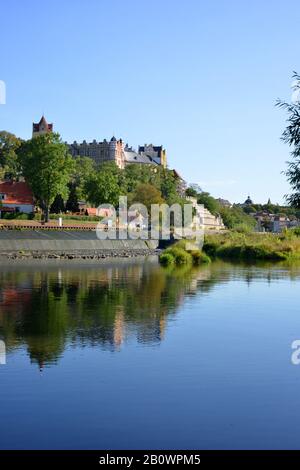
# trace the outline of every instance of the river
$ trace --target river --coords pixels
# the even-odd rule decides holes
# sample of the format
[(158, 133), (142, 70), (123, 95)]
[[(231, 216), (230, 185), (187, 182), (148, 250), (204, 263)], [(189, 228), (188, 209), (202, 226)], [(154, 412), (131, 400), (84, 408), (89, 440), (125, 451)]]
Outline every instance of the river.
[(300, 448), (300, 365), (292, 364), (293, 340), (300, 339), (300, 267), (275, 264), (250, 266), (218, 262), (197, 269), (185, 268), (172, 270), (160, 267), (155, 259), (108, 261), (102, 264), (68, 262), (37, 263), (13, 262), (0, 265), (0, 338), (5, 346), (0, 367), (0, 449), (245, 449)]

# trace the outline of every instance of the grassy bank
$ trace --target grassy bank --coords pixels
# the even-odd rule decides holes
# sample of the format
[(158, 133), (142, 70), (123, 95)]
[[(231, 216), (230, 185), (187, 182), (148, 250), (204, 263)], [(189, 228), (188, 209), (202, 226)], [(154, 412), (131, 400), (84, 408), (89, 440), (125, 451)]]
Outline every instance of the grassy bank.
[(281, 234), (252, 233), (238, 233), (233, 231), (229, 231), (225, 233), (210, 235), (206, 235), (203, 250), (210, 258), (218, 258), (240, 260), (289, 260), (291, 261), (300, 259), (300, 235), (299, 230), (289, 230)]
[(162, 265), (182, 265), (191, 264), (198, 265), (209, 262), (213, 259), (220, 258), (227, 260), (244, 261), (257, 261), (261, 260), (278, 261), (293, 261), (300, 260), (300, 228), (293, 230), (288, 230), (280, 234), (262, 233), (257, 233), (253, 232), (247, 233), (240, 233), (236, 231), (230, 231), (219, 233), (206, 235), (202, 252), (199, 250), (187, 250), (185, 241), (183, 240), (176, 243), (165, 250), (160, 256), (160, 261)]

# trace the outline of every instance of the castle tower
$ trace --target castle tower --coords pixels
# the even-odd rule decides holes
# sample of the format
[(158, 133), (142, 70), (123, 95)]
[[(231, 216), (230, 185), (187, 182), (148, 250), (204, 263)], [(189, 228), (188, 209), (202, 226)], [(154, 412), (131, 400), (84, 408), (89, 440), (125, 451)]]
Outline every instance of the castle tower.
[(115, 161), (116, 165), (120, 168), (123, 169), (125, 165), (125, 161), (124, 146), (122, 139), (117, 140), (113, 135), (109, 143), (109, 160)]
[(44, 114), (38, 123), (33, 123), (32, 137), (45, 134), (53, 131), (53, 124), (48, 124), (44, 116)]

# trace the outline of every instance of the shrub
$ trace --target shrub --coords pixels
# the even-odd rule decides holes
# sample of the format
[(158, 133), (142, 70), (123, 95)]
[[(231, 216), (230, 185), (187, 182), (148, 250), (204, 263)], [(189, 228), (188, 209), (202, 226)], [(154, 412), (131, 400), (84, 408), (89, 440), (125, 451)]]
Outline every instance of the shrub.
[(195, 265), (199, 265), (205, 263), (210, 263), (211, 261), (210, 257), (205, 253), (203, 251), (197, 250), (196, 251), (192, 251), (191, 254), (193, 260), (193, 264)]
[(192, 257), (190, 253), (189, 253), (183, 248), (181, 246), (184, 241), (182, 241), (177, 244), (177, 243), (166, 249), (164, 253), (167, 253), (172, 255), (174, 259), (176, 264), (179, 265), (190, 263), (192, 262)]
[(159, 258), (160, 262), (163, 266), (169, 266), (175, 263), (175, 259), (172, 253), (166, 252), (165, 252), (161, 254)]
[(300, 227), (296, 227), (298, 228), (294, 228), (292, 231), (295, 235), (299, 237), (300, 235)]
[(171, 248), (171, 249), (170, 253), (174, 256), (175, 260), (175, 263), (178, 265), (187, 264), (192, 262), (192, 255), (183, 249), (175, 246), (176, 247)]
[(4, 213), (2, 217), (3, 219), (10, 220), (31, 220), (34, 218), (34, 214), (30, 213), (29, 214), (20, 212), (14, 212), (12, 213)]

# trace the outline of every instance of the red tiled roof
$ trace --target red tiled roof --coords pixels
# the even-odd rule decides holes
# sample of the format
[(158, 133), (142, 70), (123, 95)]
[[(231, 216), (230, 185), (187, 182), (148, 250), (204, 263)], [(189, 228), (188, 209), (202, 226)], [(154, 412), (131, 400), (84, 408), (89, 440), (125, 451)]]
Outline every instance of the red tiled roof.
[(9, 181), (0, 183), (0, 194), (4, 194), (6, 199), (2, 200), (3, 207), (7, 204), (28, 204), (33, 205), (34, 203), (32, 191), (26, 182), (20, 182)]
[(87, 208), (86, 211), (87, 215), (90, 216), (96, 216), (97, 214), (97, 208)]

